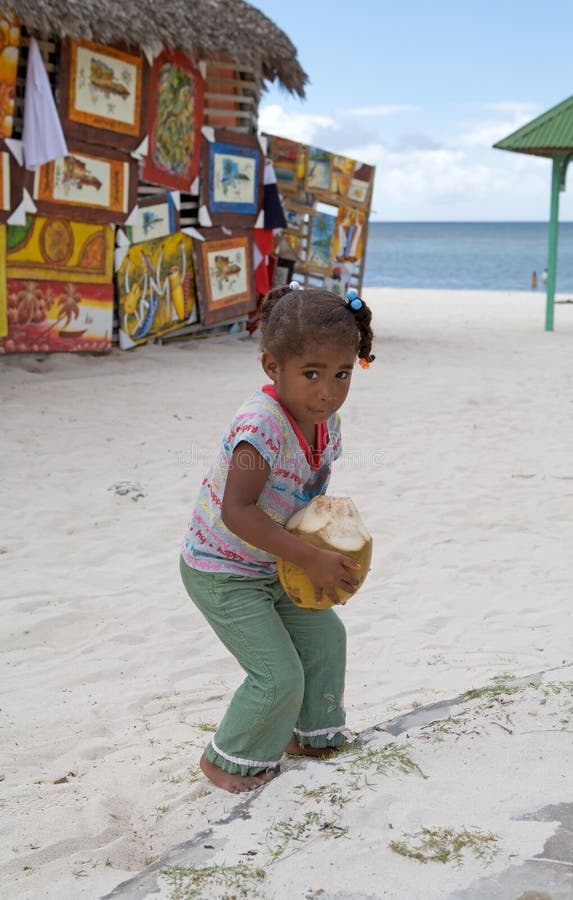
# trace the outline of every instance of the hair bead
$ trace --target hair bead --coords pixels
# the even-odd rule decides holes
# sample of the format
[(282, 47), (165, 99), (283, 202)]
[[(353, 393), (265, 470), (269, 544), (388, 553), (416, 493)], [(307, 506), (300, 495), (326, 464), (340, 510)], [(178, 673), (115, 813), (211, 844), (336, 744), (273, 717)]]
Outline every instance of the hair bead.
[(345, 304), (351, 311), (355, 312), (361, 309), (363, 305), (363, 301), (358, 296), (356, 289), (351, 288), (346, 292)]
[(297, 291), (302, 289), (300, 284), (298, 281), (294, 280), (292, 281), (291, 281), (289, 285), (289, 289), (292, 291)]

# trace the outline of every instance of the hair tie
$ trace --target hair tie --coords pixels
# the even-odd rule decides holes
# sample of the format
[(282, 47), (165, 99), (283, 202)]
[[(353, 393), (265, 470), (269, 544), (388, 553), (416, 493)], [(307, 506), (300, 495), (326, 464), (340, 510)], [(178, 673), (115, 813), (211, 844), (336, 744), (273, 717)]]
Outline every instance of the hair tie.
[(289, 290), (292, 291), (296, 291), (301, 290), (301, 286), (299, 282), (295, 280), (294, 280), (290, 282), (289, 286)]
[(356, 312), (362, 308), (363, 302), (358, 296), (357, 292), (354, 288), (349, 288), (346, 294), (345, 302), (345, 306), (352, 311)]
[(370, 363), (368, 359), (364, 358), (359, 358), (358, 362), (359, 362), (360, 367), (365, 370), (368, 370), (370, 366)]

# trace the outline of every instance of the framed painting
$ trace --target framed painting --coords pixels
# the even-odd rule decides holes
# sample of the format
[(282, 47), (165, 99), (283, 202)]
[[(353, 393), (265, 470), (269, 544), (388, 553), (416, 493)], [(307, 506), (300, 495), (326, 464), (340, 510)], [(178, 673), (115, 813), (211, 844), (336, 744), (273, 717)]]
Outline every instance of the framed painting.
[(367, 207), (370, 200), (374, 170), (374, 167), (366, 164), (356, 163), (354, 171), (348, 188), (347, 197), (349, 200)]
[(274, 269), (272, 286), (275, 287), (289, 284), (293, 280), (295, 260), (278, 257), (275, 262)]
[(269, 155), (272, 160), (279, 190), (285, 193), (297, 193), (304, 185), (306, 170), (306, 145), (275, 135), (265, 135), (269, 142)]
[(322, 212), (318, 212), (313, 217), (311, 221), (307, 258), (307, 262), (310, 267), (326, 271), (330, 270), (331, 250), (336, 221), (336, 217), (328, 213)]
[(354, 160), (340, 155), (333, 155), (331, 159), (330, 184), (330, 192), (344, 198), (348, 193), (349, 188), (356, 164)]
[(11, 138), (13, 133), (14, 110), (21, 31), (16, 17), (13, 13), (0, 10), (0, 96), (1, 100), (0, 109), (0, 138)]
[(243, 315), (255, 309), (256, 303), (253, 268), (253, 246), (251, 233), (236, 230), (231, 235), (227, 235), (222, 231), (212, 236), (212, 232), (207, 232), (206, 240), (194, 242), (195, 263), (200, 320), (204, 325), (211, 325)]
[(63, 42), (61, 55), (59, 93), (59, 110), (62, 123), (66, 135), (98, 144), (129, 150), (135, 149), (143, 137), (144, 110), (143, 104), (148, 92), (149, 65), (141, 54), (127, 51), (118, 47), (108, 46), (85, 40), (69, 39)]
[(313, 147), (309, 147), (308, 152), (308, 161), (305, 184), (306, 190), (312, 193), (321, 192), (330, 192), (331, 176), (331, 155), (328, 151)]
[[(0, 317), (0, 339), (6, 336), (8, 331), (7, 299), (6, 282), (6, 268), (5, 263), (6, 241), (6, 226), (0, 225)], [(2, 346), (1, 339), (0, 346)]]
[(244, 226), (254, 225), (262, 203), (263, 191), (263, 155), (256, 135), (242, 134), (218, 129), (214, 133), (213, 142), (203, 136), (203, 143), (201, 177), (201, 202), (206, 208), (213, 225)]
[(78, 280), (71, 281), (41, 280), (35, 275), (33, 280), (26, 278), (7, 278), (8, 334), (0, 343), (4, 352), (105, 352), (111, 348), (114, 298), (113, 284), (85, 284)]
[(355, 263), (361, 261), (363, 250), (363, 239), (366, 220), (366, 213), (358, 209), (339, 207), (332, 239), (332, 256), (339, 262), (348, 262)]
[(129, 349), (197, 321), (197, 312), (193, 257), (193, 240), (188, 236), (179, 232), (160, 239), (135, 244), (129, 248), (116, 274), (119, 312), (119, 341), (121, 349)]
[(43, 165), (29, 175), (33, 183), (31, 192), (39, 213), (50, 215), (68, 215), (74, 219), (85, 220), (95, 223), (108, 222), (124, 224), (136, 202), (138, 178), (138, 162), (118, 152), (83, 144), (69, 144), (69, 155)]
[(37, 278), (59, 280), (75, 280), (85, 283), (111, 283), (113, 279), (114, 230), (109, 224), (97, 225), (85, 222), (70, 221), (66, 216), (43, 217), (28, 214), (24, 225), (7, 225), (7, 267), (10, 278)]
[(7, 148), (3, 141), (0, 140), (0, 223), (5, 223), (11, 214), (16, 208), (21, 200), (24, 183), (24, 170), (19, 166), (14, 158)]
[(134, 216), (130, 217), (136, 219), (132, 225), (126, 226), (125, 230), (129, 241), (133, 244), (165, 237), (179, 230), (179, 212), (178, 205), (175, 201), (175, 196), (172, 191), (143, 199), (139, 199)]
[(204, 81), (199, 69), (182, 53), (165, 49), (154, 61), (150, 77), (148, 116), (149, 149), (143, 165), (142, 180), (158, 185), (188, 192), (199, 171), (201, 143), (201, 130), (203, 123)]

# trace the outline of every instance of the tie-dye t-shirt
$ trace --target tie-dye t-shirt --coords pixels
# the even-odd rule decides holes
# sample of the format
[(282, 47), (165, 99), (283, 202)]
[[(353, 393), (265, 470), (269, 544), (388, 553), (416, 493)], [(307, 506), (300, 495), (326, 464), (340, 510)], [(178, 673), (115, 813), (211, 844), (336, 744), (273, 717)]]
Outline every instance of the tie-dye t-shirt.
[(276, 560), (274, 556), (249, 544), (227, 529), (221, 518), (221, 508), (228, 470), (234, 449), (242, 441), (250, 443), (268, 463), (271, 471), (257, 504), (274, 522), (284, 525), (291, 516), (317, 495), (325, 493), (329, 482), (332, 464), (341, 454), (340, 418), (337, 413), (316, 430), (320, 453), (311, 454), (309, 447), (289, 414), (275, 397), (273, 386), (268, 386), (256, 392), (240, 407), (224, 435), (217, 455), (203, 482), (183, 541), (182, 554), (188, 566), (204, 571), (256, 576), (276, 573)]

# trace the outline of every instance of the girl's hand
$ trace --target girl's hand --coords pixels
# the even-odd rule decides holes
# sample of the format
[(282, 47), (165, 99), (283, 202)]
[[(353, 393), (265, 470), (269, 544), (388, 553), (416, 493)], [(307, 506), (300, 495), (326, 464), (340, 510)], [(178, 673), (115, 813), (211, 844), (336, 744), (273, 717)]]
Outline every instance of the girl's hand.
[(345, 600), (339, 598), (336, 592), (335, 587), (351, 593), (354, 591), (359, 581), (355, 574), (361, 567), (352, 559), (339, 552), (319, 549), (313, 547), (311, 556), (304, 564), (304, 568), (315, 590), (315, 598), (318, 603), (322, 599), (322, 592), (335, 604), (344, 604)]

